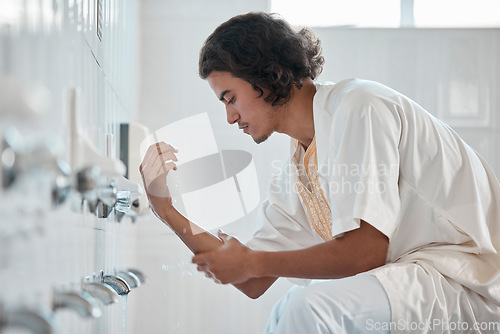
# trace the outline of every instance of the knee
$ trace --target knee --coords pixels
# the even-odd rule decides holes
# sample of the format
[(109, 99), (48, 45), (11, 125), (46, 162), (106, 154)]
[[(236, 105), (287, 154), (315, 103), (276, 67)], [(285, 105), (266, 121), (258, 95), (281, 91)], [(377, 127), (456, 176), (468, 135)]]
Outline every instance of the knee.
[(365, 333), (367, 329), (367, 320), (371, 319), (377, 321), (390, 321), (390, 306), (383, 289), (375, 278), (366, 278), (361, 278), (341, 280), (334, 280), (316, 283), (300, 289), (295, 289), (289, 293), (280, 305), (280, 314), (277, 327), (288, 329), (275, 332), (277, 333)]
[(300, 316), (298, 317), (304, 316), (304, 313), (308, 317), (310, 313), (314, 313), (314, 311), (318, 306), (316, 302), (318, 298), (317, 294), (308, 287), (295, 291), (288, 299), (286, 306), (284, 311), (288, 313), (293, 316)]
[(337, 327), (334, 321), (331, 320), (335, 313), (337, 318), (340, 314), (339, 310), (333, 308), (331, 304), (325, 303), (322, 299), (322, 294), (311, 286), (296, 291), (291, 295), (290, 295), (283, 310), (282, 318), (295, 328), (300, 328), (303, 333), (329, 333)]

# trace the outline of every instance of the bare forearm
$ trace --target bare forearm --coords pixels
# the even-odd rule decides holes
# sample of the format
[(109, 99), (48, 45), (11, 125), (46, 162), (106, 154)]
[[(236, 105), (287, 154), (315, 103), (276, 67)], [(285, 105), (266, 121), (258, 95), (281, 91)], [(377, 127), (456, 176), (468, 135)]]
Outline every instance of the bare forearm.
[(350, 276), (384, 265), (388, 246), (387, 238), (368, 224), (364, 222), (359, 229), (348, 233), (344, 237), (326, 242), (309, 248), (293, 251), (271, 252), (252, 252), (251, 259), (257, 277), (288, 277), (322, 279), (332, 279)]
[(236, 288), (249, 297), (255, 299), (259, 297), (276, 281), (278, 277), (260, 277), (258, 278), (252, 278), (245, 282), (241, 283), (233, 284)]
[(196, 254), (212, 250), (222, 245), (222, 241), (218, 237), (203, 229), (201, 227), (190, 221), (176, 210), (172, 209), (159, 218), (171, 228), (194, 254)]
[[(165, 218), (159, 218), (163, 221), (172, 229), (193, 253), (196, 254), (212, 250), (222, 245), (221, 239), (207, 231), (190, 221), (176, 210), (175, 209), (165, 214)], [(277, 277), (261, 277), (259, 278), (253, 278), (242, 283), (234, 284), (235, 287), (249, 297), (253, 299), (257, 298), (261, 295), (276, 281)]]
[(356, 262), (359, 260), (347, 254), (328, 254), (333, 247), (327, 244), (320, 244), (320, 245), (305, 249), (294, 251), (268, 252), (259, 252), (255, 253), (256, 270), (257, 276), (288, 277), (318, 279), (335, 279), (350, 276), (372, 269), (377, 266)]
[[(169, 172), (176, 169), (175, 163), (177, 160), (175, 154), (177, 150), (163, 142), (160, 142), (150, 145), (139, 168), (152, 211), (162, 221), (176, 234), (195, 255), (217, 251), (224, 245), (224, 241), (190, 221), (176, 210), (173, 205), (169, 190), (165, 182)], [(263, 293), (275, 280), (275, 278), (247, 278), (245, 282), (243, 279), (233, 284), (239, 289), (249, 296), (257, 296)], [(203, 270), (210, 277), (214, 278), (212, 273), (207, 270)]]

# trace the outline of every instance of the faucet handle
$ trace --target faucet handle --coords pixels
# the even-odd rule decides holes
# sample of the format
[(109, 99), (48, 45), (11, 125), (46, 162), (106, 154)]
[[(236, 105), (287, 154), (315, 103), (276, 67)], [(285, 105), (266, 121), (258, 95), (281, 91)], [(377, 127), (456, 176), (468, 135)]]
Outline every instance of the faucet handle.
[(116, 194), (116, 197), (115, 210), (120, 212), (127, 213), (130, 209), (132, 204), (131, 193), (130, 191), (126, 190), (118, 190)]
[(142, 186), (136, 183), (129, 180), (122, 176), (118, 176), (113, 178), (116, 183), (118, 189), (117, 198), (117, 202), (115, 206), (115, 212), (117, 221), (120, 222), (126, 216), (130, 217), (134, 223), (140, 213), (140, 206), (145, 204), (142, 203), (144, 191)]

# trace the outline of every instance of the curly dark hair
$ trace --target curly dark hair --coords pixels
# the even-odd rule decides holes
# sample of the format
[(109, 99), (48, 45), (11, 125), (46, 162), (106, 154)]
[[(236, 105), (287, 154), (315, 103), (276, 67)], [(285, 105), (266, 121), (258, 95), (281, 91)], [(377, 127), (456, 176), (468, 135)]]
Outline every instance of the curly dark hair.
[(321, 54), (321, 42), (310, 29), (304, 28), (295, 32), (290, 25), (276, 14), (272, 14), (261, 12), (251, 12), (246, 14), (236, 16), (221, 24), (206, 40), (201, 50), (199, 60), (199, 74), (202, 79), (206, 79), (213, 71), (226, 71), (237, 77), (249, 82), (255, 90), (260, 92), (260, 97), (264, 94), (263, 89), (269, 90), (269, 94), (264, 97), (265, 101), (274, 105), (284, 105), (289, 99), (293, 86), (301, 87), (303, 79), (309, 77), (314, 80), (321, 72), (324, 60)]

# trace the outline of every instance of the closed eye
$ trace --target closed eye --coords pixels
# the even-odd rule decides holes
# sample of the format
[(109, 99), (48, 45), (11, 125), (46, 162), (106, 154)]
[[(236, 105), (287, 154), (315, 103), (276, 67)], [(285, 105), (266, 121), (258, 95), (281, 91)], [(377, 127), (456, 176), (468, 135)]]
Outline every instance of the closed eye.
[(230, 90), (225, 90), (220, 94), (219, 99), (220, 101), (225, 102), (228, 104), (231, 104), (235, 102), (234, 100), (234, 96), (230, 99), (226, 98), (227, 94), (231, 92)]
[(230, 90), (226, 90), (222, 92), (219, 97), (219, 100), (222, 101), (226, 100), (226, 94), (230, 92)]

